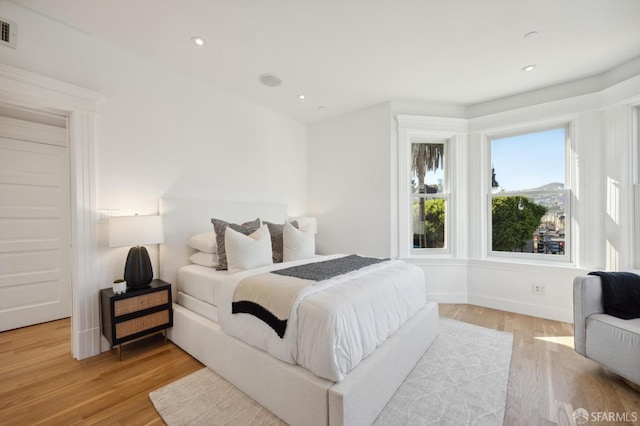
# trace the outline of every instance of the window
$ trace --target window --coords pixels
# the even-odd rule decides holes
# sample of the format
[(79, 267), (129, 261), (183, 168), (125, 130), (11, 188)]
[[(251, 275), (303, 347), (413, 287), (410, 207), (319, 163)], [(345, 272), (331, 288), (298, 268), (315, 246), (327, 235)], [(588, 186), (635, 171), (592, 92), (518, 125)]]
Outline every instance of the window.
[(446, 141), (432, 141), (426, 142), (420, 141), (411, 143), (411, 205), (412, 219), (411, 238), (413, 250), (438, 249), (445, 252), (448, 248), (447, 239), (447, 208), (448, 196), (445, 175)]
[(490, 139), (491, 165), (491, 190), (489, 207), (490, 231), (490, 244), (489, 249), (492, 255), (523, 257), (523, 256), (540, 257), (550, 260), (569, 260), (570, 196), (566, 183), (566, 165), (567, 127), (560, 127), (547, 130)]
[(397, 228), (392, 230), (392, 245), (397, 240), (397, 246), (392, 246), (392, 254), (396, 249), (399, 258), (428, 258), (433, 256), (439, 258), (454, 258), (463, 248), (465, 233), (457, 231), (463, 227), (452, 222), (460, 218), (456, 211), (458, 199), (454, 198), (464, 190), (460, 187), (465, 183), (464, 155), (463, 155), (467, 139), (468, 121), (464, 119), (402, 115), (397, 115), (398, 124), (397, 179)]
[(640, 269), (640, 106), (636, 106), (634, 109), (634, 116), (633, 129), (636, 149), (635, 152), (635, 158), (636, 162), (635, 167), (636, 172), (634, 188), (634, 206), (633, 225), (635, 234), (634, 237), (634, 256), (635, 254), (634, 263), (635, 269)]

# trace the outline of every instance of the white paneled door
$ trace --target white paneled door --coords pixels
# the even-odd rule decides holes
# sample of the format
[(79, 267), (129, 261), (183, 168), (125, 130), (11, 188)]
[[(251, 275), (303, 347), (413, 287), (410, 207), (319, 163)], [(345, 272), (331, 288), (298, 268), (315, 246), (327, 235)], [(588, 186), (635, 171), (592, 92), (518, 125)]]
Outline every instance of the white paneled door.
[(69, 159), (66, 130), (59, 127), (0, 117), (0, 331), (7, 330), (71, 316), (72, 297), (70, 269), (70, 208)]

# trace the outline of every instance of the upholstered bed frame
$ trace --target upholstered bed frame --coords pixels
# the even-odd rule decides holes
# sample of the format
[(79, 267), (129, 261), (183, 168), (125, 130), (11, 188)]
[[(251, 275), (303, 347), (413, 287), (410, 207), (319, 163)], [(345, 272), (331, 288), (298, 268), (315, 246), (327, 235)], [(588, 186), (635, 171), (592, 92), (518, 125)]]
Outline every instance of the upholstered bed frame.
[[(174, 303), (174, 326), (169, 331), (169, 339), (289, 424), (298, 425), (367, 425), (372, 423), (419, 359), (437, 336), (438, 314), (437, 304), (430, 302), (374, 352), (349, 373), (343, 381), (336, 383), (317, 377), (301, 367), (282, 362), (268, 354), (224, 333), (219, 325)], [(254, 202), (249, 203), (186, 199), (163, 199), (161, 203), (165, 240), (160, 249), (160, 278), (173, 284), (173, 295), (177, 295), (177, 269), (188, 264), (188, 257), (193, 251), (185, 244), (191, 235), (211, 230), (210, 219), (214, 217), (236, 222), (252, 220), (259, 216), (262, 220), (281, 222), (286, 218), (286, 206), (281, 204)]]

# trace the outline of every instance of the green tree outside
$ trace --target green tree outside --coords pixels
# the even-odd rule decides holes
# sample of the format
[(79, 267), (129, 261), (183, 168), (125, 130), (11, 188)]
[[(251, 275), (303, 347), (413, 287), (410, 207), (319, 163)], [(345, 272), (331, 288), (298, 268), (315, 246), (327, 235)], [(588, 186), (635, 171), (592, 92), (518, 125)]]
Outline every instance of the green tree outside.
[(532, 239), (535, 231), (540, 225), (542, 217), (547, 213), (548, 208), (530, 201), (528, 198), (521, 196), (504, 196), (492, 198), (492, 250), (497, 251), (509, 251), (522, 250), (525, 246), (528, 240)]
[[(547, 213), (548, 208), (530, 201), (528, 198), (520, 196), (504, 196), (492, 198), (492, 250), (497, 251), (511, 251), (522, 250), (528, 241), (532, 239), (534, 233), (540, 225), (542, 217)], [(413, 239), (422, 238), (426, 240), (422, 247), (433, 248), (440, 248), (444, 246), (445, 236), (445, 199), (426, 199), (424, 203), (424, 234), (415, 234)], [(415, 202), (414, 207), (419, 211), (422, 207), (422, 203)]]
[[(440, 248), (444, 247), (445, 241), (445, 199), (437, 198), (439, 199), (428, 199), (421, 202), (414, 202), (414, 217), (419, 217), (423, 221), (424, 227), (420, 227), (420, 232), (414, 235), (414, 242), (417, 247), (426, 248)], [(424, 205), (424, 215), (420, 217), (419, 212)], [(422, 245), (417, 245), (420, 240), (422, 240)]]
[(427, 247), (432, 248), (436, 247), (440, 248), (444, 246), (445, 238), (445, 199), (432, 199), (425, 202), (425, 231), (427, 243)]

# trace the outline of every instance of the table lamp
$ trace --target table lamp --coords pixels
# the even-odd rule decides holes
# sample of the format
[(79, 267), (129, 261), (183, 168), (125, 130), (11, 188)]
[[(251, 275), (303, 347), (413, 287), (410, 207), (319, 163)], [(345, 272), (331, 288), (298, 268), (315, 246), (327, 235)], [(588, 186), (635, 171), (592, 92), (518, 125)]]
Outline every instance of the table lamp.
[(131, 248), (128, 254), (124, 271), (124, 278), (127, 283), (127, 288), (136, 289), (147, 287), (153, 279), (153, 274), (152, 265), (147, 251), (144, 245), (151, 244), (158, 244), (164, 242), (162, 223), (160, 216), (146, 216), (137, 215), (133, 216), (118, 216), (109, 218), (109, 247), (121, 247), (130, 246)]

